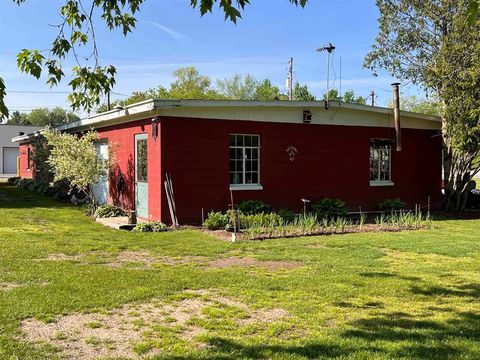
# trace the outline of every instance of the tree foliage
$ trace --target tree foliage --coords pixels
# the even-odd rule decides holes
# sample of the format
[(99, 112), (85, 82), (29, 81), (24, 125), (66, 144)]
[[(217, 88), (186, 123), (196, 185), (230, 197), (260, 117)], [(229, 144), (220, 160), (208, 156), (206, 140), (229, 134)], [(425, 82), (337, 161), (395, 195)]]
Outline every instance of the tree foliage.
[(93, 131), (89, 131), (79, 137), (72, 134), (55, 132), (48, 127), (43, 134), (51, 148), (48, 163), (51, 167), (53, 174), (53, 181), (66, 181), (69, 185), (71, 189), (76, 189), (85, 193), (88, 197), (91, 203), (95, 206), (95, 199), (93, 195), (92, 185), (99, 181), (102, 176), (106, 176), (109, 168), (109, 162), (100, 158), (97, 153), (94, 146), (94, 142), (99, 140), (98, 134)]
[(44, 108), (40, 108), (34, 109), (29, 113), (21, 113), (17, 111), (13, 112), (10, 117), (7, 123), (13, 125), (20, 125), (41, 126), (39, 127), (47, 126), (56, 127), (68, 123), (79, 120), (78, 116), (59, 107), (56, 107), (52, 109)]
[(328, 98), (326, 93), (323, 94), (323, 99), (324, 101), (329, 100), (333, 100), (342, 101), (348, 103), (366, 104), (366, 100), (364, 97), (360, 96), (356, 96), (355, 92), (352, 90), (348, 90), (342, 95), (344, 96), (340, 96), (338, 89), (334, 88), (333, 88), (328, 91)]
[(255, 97), (256, 90), (259, 84), (259, 81), (249, 74), (245, 75), (238, 74), (234, 74), (232, 77), (221, 80), (217, 80), (216, 84), (219, 93), (228, 99), (235, 100), (253, 100)]
[[(213, 86), (211, 79), (208, 76), (200, 74), (198, 70), (194, 67), (178, 68), (173, 73), (174, 80), (168, 88), (161, 85), (144, 91), (139, 91), (133, 92), (131, 96), (122, 101), (115, 101), (111, 106), (112, 108), (118, 105), (127, 105), (154, 98), (163, 99), (197, 99), (220, 100), (255, 100), (260, 101), (283, 100), (288, 100), (287, 96), (283, 94), (279, 87), (275, 85), (268, 79), (259, 80), (249, 74), (235, 74), (231, 77), (215, 81), (217, 86)], [(296, 82), (294, 88), (294, 100), (313, 101), (317, 98), (308, 90), (308, 85), (302, 85)], [(103, 112), (108, 110), (107, 104), (103, 104), (97, 108), (97, 112)]]
[(441, 105), (440, 112), (443, 122), (443, 130), (445, 197), (445, 208), (452, 210), (460, 210), (465, 207), (468, 191), (468, 183), (478, 168), (476, 161), (480, 153), (479, 112), (480, 107), (479, 94), (480, 64), (480, 23), (477, 16), (470, 26), (466, 26), (472, 11), (468, 0), (376, 0), (380, 11), (379, 32), (371, 51), (365, 59), (365, 65), (375, 72), (379, 69), (385, 69), (394, 76), (421, 86), (438, 98)]
[[(439, 101), (436, 99), (431, 100), (425, 99), (419, 99), (415, 95), (411, 96), (404, 96), (400, 98), (400, 109), (406, 111), (425, 114), (438, 116), (441, 115), (441, 110)], [(393, 100), (391, 100), (387, 103), (387, 107), (393, 108)]]
[(316, 97), (310, 92), (307, 85), (306, 84), (302, 85), (298, 82), (296, 82), (293, 89), (293, 98), (294, 100), (303, 101), (315, 101)]
[[(115, 84), (116, 67), (112, 65), (101, 66), (95, 35), (99, 23), (105, 26), (110, 30), (120, 30), (125, 36), (132, 32), (136, 24), (135, 14), (140, 10), (144, 0), (62, 0), (59, 11), (62, 20), (54, 26), (59, 30), (47, 50), (27, 49), (22, 49), (17, 56), (17, 66), (24, 72), (38, 79), (45, 74), (47, 84), (51, 87), (58, 85), (65, 77), (62, 61), (69, 56), (73, 56), (77, 64), (70, 69), (72, 74), (69, 84), (72, 91), (68, 98), (74, 111), (82, 109), (89, 112), (101, 104), (101, 99), (111, 91)], [(190, 0), (190, 5), (199, 10), (202, 16), (211, 11), (217, 4), (225, 16), (225, 20), (235, 23), (240, 19), (246, 6), (250, 4), (251, 0)], [(6, 85), (0, 76), (0, 120), (8, 116), (8, 110), (5, 103)], [(308, 0), (289, 0), (293, 5), (304, 7)], [(20, 7), (27, 0), (11, 0)], [(78, 57), (79, 49), (83, 53), (89, 53), (86, 57)]]

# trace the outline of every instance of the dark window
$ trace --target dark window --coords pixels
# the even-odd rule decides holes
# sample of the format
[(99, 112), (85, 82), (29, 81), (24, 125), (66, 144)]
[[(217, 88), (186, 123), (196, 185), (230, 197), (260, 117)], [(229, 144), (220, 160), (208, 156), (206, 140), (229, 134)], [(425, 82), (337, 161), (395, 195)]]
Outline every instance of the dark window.
[(391, 182), (391, 142), (388, 140), (382, 140), (376, 139), (370, 141), (370, 182)]
[(229, 139), (230, 149), (230, 159), (229, 164), (230, 184), (234, 185), (259, 184), (260, 180), (260, 135), (250, 135), (232, 134)]
[(27, 169), (30, 170), (31, 168), (31, 161), (32, 163), (31, 154), (31, 149), (29, 148), (27, 148)]

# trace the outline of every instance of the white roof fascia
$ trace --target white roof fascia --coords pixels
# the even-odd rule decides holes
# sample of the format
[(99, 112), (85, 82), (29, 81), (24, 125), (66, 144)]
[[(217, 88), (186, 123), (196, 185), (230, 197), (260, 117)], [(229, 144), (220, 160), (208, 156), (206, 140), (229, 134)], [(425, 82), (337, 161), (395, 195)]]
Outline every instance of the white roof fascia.
[[(102, 113), (77, 121), (57, 127), (56, 130), (69, 132), (78, 131), (101, 126), (103, 127), (141, 119), (147, 114), (155, 115), (159, 114), (156, 110), (179, 107), (205, 108), (210, 107), (245, 107), (251, 108), (260, 107), (277, 108), (281, 107), (310, 109), (317, 108), (325, 109), (325, 101), (288, 101), (284, 100), (272, 101), (252, 101), (230, 100), (207, 100), (163, 99), (150, 99), (144, 101), (129, 105), (119, 109), (115, 109)], [(329, 101), (329, 108), (341, 108), (359, 111), (389, 114), (393, 114), (393, 109), (388, 108), (336, 101)], [(404, 111), (400, 111), (401, 116), (412, 118), (437, 122), (441, 122), (441, 118), (437, 116)], [(30, 134), (16, 137), (11, 140), (14, 142), (22, 142), (26, 141), (32, 137), (38, 136), (37, 132)]]

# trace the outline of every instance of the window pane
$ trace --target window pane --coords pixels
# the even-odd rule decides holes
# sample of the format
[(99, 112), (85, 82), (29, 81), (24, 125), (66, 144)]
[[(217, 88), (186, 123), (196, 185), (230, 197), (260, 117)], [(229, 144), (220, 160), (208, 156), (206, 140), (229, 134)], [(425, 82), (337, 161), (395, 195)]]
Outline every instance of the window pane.
[(245, 146), (252, 146), (252, 136), (247, 136), (249, 135), (245, 136)]
[(229, 145), (231, 146), (235, 146), (235, 143), (236, 135), (230, 135), (229, 138)]
[(244, 157), (247, 159), (251, 159), (252, 157), (252, 149), (248, 148), (246, 148), (245, 151), (246, 156)]
[(237, 160), (236, 163), (236, 171), (243, 171), (243, 160)]
[(252, 161), (248, 160), (247, 159), (245, 163), (246, 167), (246, 171), (252, 171)]
[(252, 166), (251, 167), (252, 171), (259, 171), (259, 164), (258, 160), (255, 160), (251, 161)]
[(259, 177), (257, 172), (253, 172), (255, 173), (252, 173), (252, 178), (251, 176), (252, 184), (258, 184), (259, 182)]
[(259, 153), (258, 149), (252, 149), (251, 154), (252, 154), (251, 158), (254, 159), (258, 159), (258, 155)]
[(252, 146), (259, 146), (259, 137), (258, 135), (254, 135), (253, 137), (252, 135)]
[(244, 144), (244, 140), (243, 135), (237, 135), (236, 146), (243, 146)]
[(243, 150), (242, 148), (239, 148), (235, 149), (235, 159), (240, 160), (238, 159), (243, 159)]
[(148, 172), (147, 149), (147, 140), (137, 140), (137, 170), (136, 168), (137, 176), (137, 181), (142, 182), (147, 182), (148, 176)]
[(245, 175), (245, 183), (247, 184), (251, 184), (252, 182), (252, 173), (247, 172)]
[(385, 144), (384, 142), (372, 140), (371, 142), (372, 146), (370, 148), (370, 181), (390, 181), (391, 157), (391, 147), (389, 144)]

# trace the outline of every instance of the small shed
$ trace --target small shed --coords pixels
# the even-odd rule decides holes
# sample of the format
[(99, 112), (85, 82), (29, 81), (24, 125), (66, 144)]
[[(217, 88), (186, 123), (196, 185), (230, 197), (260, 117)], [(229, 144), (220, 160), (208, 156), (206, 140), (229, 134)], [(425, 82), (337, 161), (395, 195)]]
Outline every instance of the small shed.
[[(232, 192), (235, 204), (246, 199), (260, 199), (275, 208), (302, 209), (301, 199), (318, 200), (325, 197), (342, 199), (352, 211), (378, 210), (378, 204), (386, 199), (399, 198), (411, 206), (430, 203), (433, 208), (440, 207), (442, 168), (441, 119), (434, 116), (401, 111), (402, 139), (401, 151), (397, 151), (393, 109), (332, 101), (327, 108), (323, 101), (304, 102), (300, 101), (221, 101), (152, 99), (96, 115), (59, 127), (59, 131), (79, 133), (92, 128), (100, 134), (99, 152), (108, 155), (108, 145), (114, 149), (116, 161), (108, 177), (100, 186), (106, 201), (122, 206), (125, 210), (136, 210), (139, 217), (171, 223), (164, 181), (168, 173), (172, 180), (179, 223), (200, 223), (202, 214), (214, 210), (227, 210)], [(21, 176), (31, 178), (33, 165), (28, 162), (28, 151), (31, 134), (14, 138), (21, 146)]]

